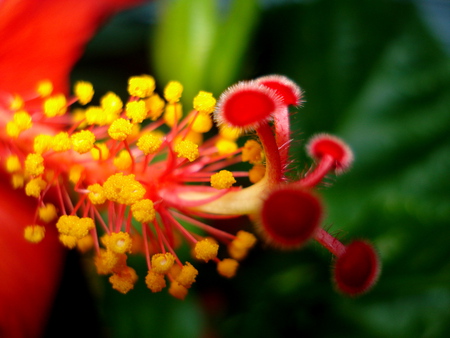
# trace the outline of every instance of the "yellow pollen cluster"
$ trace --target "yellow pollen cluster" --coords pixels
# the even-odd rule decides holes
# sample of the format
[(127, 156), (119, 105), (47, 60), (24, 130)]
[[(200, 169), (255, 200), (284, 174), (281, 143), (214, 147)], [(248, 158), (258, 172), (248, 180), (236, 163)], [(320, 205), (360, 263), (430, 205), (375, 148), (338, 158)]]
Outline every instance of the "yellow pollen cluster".
[(251, 183), (256, 183), (262, 179), (264, 177), (266, 168), (265, 167), (263, 164), (255, 164), (249, 171), (249, 179)]
[(183, 113), (182, 110), (182, 105), (179, 103), (173, 103), (175, 104), (170, 104), (166, 105), (164, 115), (164, 119), (166, 124), (170, 127), (174, 127), (176, 124), (181, 118)]
[(46, 117), (52, 117), (61, 116), (65, 114), (67, 109), (67, 102), (65, 96), (61, 94), (57, 94), (46, 99), (43, 104), (43, 110)]
[(217, 264), (217, 270), (219, 274), (227, 278), (231, 278), (234, 277), (239, 266), (239, 262), (237, 260), (229, 258), (225, 258)]
[(198, 145), (189, 140), (183, 140), (176, 144), (176, 145), (174, 149), (178, 156), (179, 157), (183, 157), (187, 159), (191, 162), (195, 161), (199, 156), (199, 154)]
[(123, 103), (119, 96), (112, 92), (107, 92), (100, 100), (100, 104), (103, 109), (106, 113), (107, 114), (115, 114), (119, 113), (122, 109), (123, 107)]
[(140, 137), (136, 145), (145, 155), (154, 154), (160, 149), (162, 143), (162, 139), (154, 134), (152, 133), (146, 133)]
[(33, 145), (33, 150), (34, 148), (35, 153), (41, 154), (47, 151), (51, 148), (52, 144), (53, 137), (49, 135), (41, 134), (40, 134), (35, 137)]
[(46, 204), (38, 209), (39, 218), (43, 221), (43, 222), (48, 223), (57, 218), (57, 211), (55, 206), (54, 205), (50, 203), (46, 203)]
[(96, 205), (105, 203), (106, 199), (107, 199), (103, 188), (100, 184), (96, 183), (97, 184), (89, 185), (87, 188), (88, 192), (89, 190), (88, 197), (91, 203)]
[(227, 189), (231, 187), (236, 181), (233, 176), (233, 175), (230, 171), (224, 170), (219, 171), (221, 172), (216, 173), (211, 176), (211, 185), (213, 188), (220, 189)]
[(229, 140), (234, 141), (240, 137), (242, 133), (242, 129), (238, 128), (223, 124), (223, 125), (220, 126), (219, 131), (219, 135), (224, 138)]
[(70, 137), (71, 139), (72, 146), (74, 150), (81, 154), (88, 152), (93, 148), (95, 141), (96, 141), (95, 136), (91, 131), (87, 130), (83, 130), (74, 134)]
[(147, 287), (153, 292), (159, 292), (166, 287), (166, 282), (163, 274), (158, 273), (152, 270), (147, 273), (145, 280)]
[(103, 109), (102, 107), (96, 106), (91, 106), (86, 109), (85, 114), (86, 123), (89, 125), (94, 125), (94, 124), (102, 126), (108, 124), (107, 115), (107, 114)]
[(126, 106), (126, 115), (128, 118), (132, 120), (132, 123), (141, 123), (147, 116), (147, 108), (145, 102), (146, 101), (141, 100), (139, 101), (132, 101), (127, 103)]
[(17, 94), (15, 94), (10, 102), (9, 107), (9, 109), (13, 111), (17, 111), (21, 109), (23, 109), (25, 103), (21, 96)]
[(32, 176), (37, 176), (42, 175), (45, 169), (44, 164), (44, 159), (41, 154), (29, 153), (25, 161), (25, 169), (26, 173)]
[(130, 205), (142, 199), (146, 191), (142, 184), (135, 180), (135, 175), (132, 174), (128, 175), (123, 175), (123, 173), (118, 173), (113, 175), (112, 175), (107, 179), (103, 185), (105, 195), (108, 200), (121, 204)]
[(63, 215), (57, 220), (56, 226), (60, 234), (60, 240), (66, 247), (72, 248), (76, 246), (78, 240), (88, 235), (89, 231), (93, 229), (95, 226), (93, 219), (86, 217), (80, 218), (74, 215)]
[(152, 256), (151, 263), (152, 271), (159, 274), (165, 274), (169, 272), (173, 265), (175, 260), (174, 256), (170, 253), (166, 253), (156, 254)]
[(91, 101), (94, 94), (94, 90), (92, 84), (89, 82), (83, 81), (79, 81), (75, 84), (74, 89), (74, 93), (77, 98), (78, 98), (78, 102), (82, 105), (84, 105), (90, 102)]
[(178, 102), (182, 94), (183, 88), (183, 86), (177, 81), (170, 81), (167, 85), (164, 90), (164, 96), (166, 100), (170, 103), (174, 103)]
[(228, 247), (228, 251), (231, 257), (237, 260), (241, 260), (246, 257), (248, 252), (256, 243), (256, 237), (252, 234), (245, 231), (241, 230), (236, 234), (236, 238), (230, 243)]
[(245, 144), (242, 151), (242, 161), (251, 163), (252, 164), (257, 164), (262, 162), (263, 158), (263, 153), (262, 146), (255, 140), (248, 140)]
[(220, 155), (226, 155), (234, 153), (236, 150), (237, 152), (238, 147), (237, 143), (234, 141), (229, 140), (224, 138), (222, 138), (218, 140), (215, 145)]
[(129, 168), (132, 164), (132, 158), (130, 154), (127, 150), (121, 150), (118, 155), (114, 158), (113, 162), (115, 167), (119, 170), (125, 170)]
[(180, 272), (176, 278), (176, 281), (181, 285), (186, 288), (190, 288), (191, 286), (195, 281), (196, 277), (198, 274), (198, 270), (192, 266), (193, 265), (188, 262), (186, 262), (183, 266)]
[(11, 155), (7, 157), (6, 162), (6, 168), (7, 172), (12, 173), (20, 171), (22, 168), (22, 166), (19, 159), (17, 155)]
[(108, 159), (110, 154), (109, 149), (105, 143), (96, 143), (93, 149), (91, 149), (91, 155), (94, 160), (104, 160)]
[(27, 196), (38, 198), (43, 190), (46, 188), (47, 184), (41, 177), (37, 177), (37, 178), (32, 179), (26, 184), (25, 188), (25, 192)]
[(193, 103), (194, 109), (202, 113), (209, 114), (213, 112), (215, 108), (216, 102), (216, 100), (211, 93), (203, 91), (200, 91), (198, 95), (194, 98)]
[(213, 124), (212, 120), (209, 114), (201, 113), (202, 112), (198, 113), (191, 125), (193, 131), (197, 132), (198, 133), (205, 133), (209, 131), (212, 128)]
[(46, 97), (50, 95), (53, 91), (53, 85), (51, 81), (49, 80), (43, 80), (39, 82), (38, 81), (36, 92), (42, 97)]
[(28, 241), (32, 243), (38, 243), (42, 241), (42, 240), (45, 236), (45, 227), (37, 225), (31, 225), (24, 228), (24, 238)]
[(154, 207), (153, 201), (149, 199), (143, 199), (131, 205), (131, 209), (133, 217), (139, 222), (144, 223), (152, 222), (155, 218), (156, 213)]
[(109, 280), (113, 288), (118, 291), (124, 294), (128, 293), (132, 289), (133, 289), (136, 282), (138, 278), (136, 272), (133, 268), (126, 266), (118, 272), (110, 276)]
[(146, 107), (148, 111), (148, 117), (153, 121), (157, 120), (162, 114), (164, 112), (165, 102), (159, 95), (155, 93), (145, 100)]
[(53, 137), (51, 141), (51, 149), (56, 152), (64, 152), (71, 149), (72, 147), (72, 142), (68, 133), (66, 132), (60, 132)]
[(146, 75), (136, 76), (130, 78), (128, 82), (128, 93), (132, 96), (141, 98), (145, 98), (151, 96), (155, 88), (155, 82), (153, 77)]
[(219, 250), (219, 245), (212, 240), (207, 238), (197, 242), (194, 248), (195, 256), (198, 259), (204, 260), (206, 262), (213, 259), (217, 258), (218, 248)]
[(116, 232), (118, 233), (113, 233), (109, 235), (105, 245), (106, 245), (107, 249), (108, 249), (115, 253), (119, 254), (123, 254), (127, 252), (131, 252), (132, 242), (132, 240), (129, 234), (125, 232)]
[(113, 121), (108, 130), (108, 133), (111, 138), (115, 140), (122, 141), (123, 141), (131, 134), (133, 130), (133, 126), (131, 122), (123, 118), (120, 118)]

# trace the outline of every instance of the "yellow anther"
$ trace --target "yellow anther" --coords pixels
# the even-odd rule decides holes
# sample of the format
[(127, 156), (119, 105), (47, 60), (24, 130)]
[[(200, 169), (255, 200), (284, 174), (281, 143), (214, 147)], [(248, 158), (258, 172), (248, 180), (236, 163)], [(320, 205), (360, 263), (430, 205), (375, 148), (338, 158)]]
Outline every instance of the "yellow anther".
[(42, 240), (45, 236), (45, 227), (37, 225), (30, 225), (24, 228), (24, 238), (28, 241), (32, 243), (38, 243), (42, 241)]
[(182, 112), (182, 107), (181, 103), (176, 103), (174, 104), (170, 104), (166, 105), (164, 113), (164, 120), (166, 124), (170, 127), (173, 127), (181, 118), (183, 113)]
[(76, 227), (79, 221), (79, 217), (74, 215), (64, 215), (60, 216), (56, 224), (56, 226), (60, 234), (62, 234), (69, 235), (74, 227)]
[(69, 179), (73, 184), (77, 184), (80, 180), (83, 174), (85, 169), (84, 166), (76, 164), (74, 165), (72, 165), (69, 170)]
[(244, 145), (242, 152), (242, 161), (246, 162), (250, 162), (252, 164), (257, 164), (262, 162), (264, 156), (263, 152), (262, 147), (256, 140), (248, 140)]
[(219, 274), (227, 278), (231, 278), (234, 277), (239, 266), (239, 262), (234, 259), (229, 258), (225, 258), (217, 264), (217, 270)]
[(93, 85), (89, 82), (83, 81), (79, 81), (75, 83), (74, 89), (74, 93), (77, 98), (78, 98), (78, 102), (82, 105), (84, 105), (88, 103), (92, 100), (94, 93)]
[(219, 247), (219, 245), (213, 241), (207, 238), (196, 243), (194, 248), (195, 256), (197, 259), (201, 259), (207, 262), (210, 260), (217, 258), (218, 251)]
[(128, 93), (132, 96), (143, 98), (149, 97), (153, 92), (155, 88), (155, 82), (154, 78), (148, 75), (138, 76), (130, 77), (128, 81)]
[(20, 131), (24, 131), (32, 127), (32, 119), (30, 115), (25, 111), (17, 111), (13, 116), (13, 120), (16, 124)]
[(17, 111), (24, 108), (24, 101), (20, 95), (16, 94), (15, 93), (9, 105), (9, 109), (13, 111)]
[(123, 118), (119, 118), (114, 121), (113, 121), (108, 130), (108, 133), (112, 139), (120, 141), (124, 141), (132, 132), (133, 128), (132, 129), (133, 126), (131, 122)]
[(182, 267), (181, 271), (176, 278), (176, 280), (178, 283), (186, 288), (190, 288), (191, 286), (195, 281), (196, 277), (198, 273), (197, 269), (195, 269), (189, 262), (185, 262), (187, 263)]
[(257, 239), (256, 238), (253, 234), (246, 231), (241, 230), (237, 232), (236, 237), (233, 241), (232, 240), (233, 245), (244, 247), (249, 249), (253, 247), (256, 243)]
[(94, 245), (94, 241), (92, 236), (90, 235), (88, 235), (82, 238), (77, 241), (77, 248), (81, 253), (85, 253), (91, 249)]
[(115, 167), (119, 170), (125, 170), (132, 166), (132, 159), (129, 152), (126, 150), (121, 150), (118, 155), (114, 158), (113, 162)]
[(234, 153), (238, 148), (238, 147), (235, 141), (229, 140), (224, 138), (220, 138), (216, 143), (215, 145), (220, 155), (226, 155)]
[(183, 140), (176, 144), (175, 149), (174, 149), (177, 154), (178, 157), (181, 157), (186, 158), (191, 162), (195, 160), (199, 157), (199, 154), (198, 145), (189, 140)]
[(135, 175), (132, 174), (128, 175), (123, 175), (123, 173), (119, 173), (112, 175), (107, 179), (103, 185), (104, 192), (108, 200), (122, 204), (130, 205), (142, 199), (146, 191), (144, 187), (139, 182), (135, 180)]
[(256, 183), (262, 179), (264, 177), (266, 168), (265, 167), (264, 165), (260, 164), (255, 164), (249, 171), (249, 179), (251, 183)]
[(59, 133), (55, 135), (52, 139), (51, 144), (51, 148), (56, 152), (63, 152), (71, 149), (72, 145), (72, 143), (68, 133), (66, 132), (59, 132)]
[(73, 122), (73, 124), (77, 125), (77, 129), (85, 129), (88, 125), (87, 121), (86, 120), (86, 115), (85, 113), (86, 109), (80, 108), (75, 108), (71, 110), (71, 115)]
[(211, 116), (208, 114), (202, 113), (198, 113), (195, 119), (192, 123), (191, 126), (192, 130), (198, 133), (205, 133), (209, 131), (212, 127), (213, 124)]
[(22, 166), (19, 159), (17, 155), (9, 155), (6, 160), (5, 168), (8, 173), (12, 173), (20, 171), (22, 168)]
[(78, 240), (76, 237), (69, 235), (60, 234), (59, 237), (60, 242), (65, 246), (70, 249), (76, 248)]
[(176, 281), (172, 281), (168, 291), (170, 295), (171, 295), (176, 298), (182, 300), (184, 300), (188, 293), (188, 289)]
[(6, 125), (5, 129), (8, 136), (15, 139), (16, 138), (20, 135), (21, 131), (18, 125), (13, 121), (9, 121)]
[(100, 249), (100, 254), (95, 257), (94, 262), (96, 266), (98, 273), (102, 275), (108, 274), (116, 270), (120, 270), (126, 266), (126, 260), (127, 258), (125, 254), (118, 254), (113, 252), (109, 250)]
[(11, 183), (14, 189), (22, 188), (24, 184), (25, 180), (25, 178), (23, 174), (21, 173), (13, 173), (11, 177)]
[(89, 125), (94, 125), (94, 124), (102, 126), (107, 124), (107, 114), (103, 108), (98, 106), (90, 106), (86, 109), (85, 113), (86, 123)]
[(155, 218), (156, 213), (154, 207), (153, 201), (149, 199), (143, 199), (131, 205), (131, 211), (133, 216), (138, 222), (145, 223), (152, 222)]
[(43, 104), (43, 110), (46, 117), (52, 117), (64, 115), (67, 109), (67, 102), (65, 96), (61, 94), (57, 94), (46, 99)]
[(74, 150), (81, 154), (88, 152), (92, 149), (96, 140), (95, 136), (91, 131), (87, 130), (83, 130), (74, 134), (69, 138), (71, 138), (72, 146)]
[(47, 97), (48, 96), (52, 93), (53, 89), (53, 85), (51, 81), (49, 80), (43, 80), (39, 82), (38, 82), (36, 90), (39, 95), (43, 97)]
[(97, 143), (93, 146), (95, 147), (91, 149), (91, 155), (94, 160), (105, 160), (109, 158), (109, 150), (108, 146), (104, 143)]
[(202, 113), (209, 114), (213, 112), (215, 108), (216, 102), (216, 100), (211, 93), (203, 91), (200, 91), (198, 95), (194, 98), (193, 103), (194, 109)]
[(136, 144), (137, 146), (145, 155), (154, 154), (160, 149), (162, 143), (162, 139), (153, 133), (146, 133), (140, 137)]
[(132, 101), (127, 103), (125, 108), (127, 117), (132, 120), (132, 123), (141, 123), (147, 116), (147, 108), (145, 103), (142, 99), (138, 101)]
[(87, 188), (88, 192), (89, 190), (88, 197), (89, 199), (92, 204), (103, 204), (106, 200), (106, 195), (105, 195), (103, 187), (99, 184), (95, 183), (97, 184), (89, 185)]
[(100, 103), (102, 108), (108, 113), (117, 113), (121, 111), (123, 107), (123, 103), (119, 96), (112, 92), (108, 92), (100, 99)]
[(148, 112), (148, 117), (152, 120), (154, 121), (158, 119), (162, 114), (164, 110), (165, 105), (165, 101), (157, 94), (155, 93), (145, 100), (146, 107)]
[(232, 241), (228, 247), (228, 251), (231, 257), (237, 260), (241, 260), (247, 256), (249, 250), (255, 245), (256, 241), (256, 237), (252, 234), (242, 230), (237, 232), (236, 238)]
[(229, 140), (234, 141), (239, 138), (242, 133), (242, 131), (240, 128), (236, 128), (228, 125), (222, 124), (219, 130), (219, 132), (220, 136), (224, 138)]
[(220, 189), (227, 189), (231, 187), (236, 181), (233, 175), (230, 171), (224, 170), (222, 170), (217, 173), (213, 174), (211, 177), (211, 185), (213, 188)]
[(48, 223), (55, 219), (57, 216), (57, 212), (56, 208), (53, 204), (49, 203), (46, 203), (46, 204), (38, 209), (38, 213), (39, 217), (43, 222)]
[(111, 276), (110, 276), (109, 280), (112, 285), (113, 289), (114, 289), (124, 294), (128, 293), (130, 290), (134, 288), (134, 284), (135, 284), (138, 278), (136, 272), (133, 268), (127, 266), (119, 272), (115, 273)]
[(80, 218), (74, 215), (63, 215), (57, 220), (56, 226), (60, 234), (63, 235), (73, 237), (78, 240), (88, 235), (89, 231), (93, 229), (95, 226), (93, 219), (86, 217)]
[(183, 87), (180, 82), (176, 81), (170, 81), (166, 86), (164, 90), (164, 96), (166, 100), (170, 103), (174, 103), (178, 102), (182, 94), (183, 88)]
[(164, 288), (166, 287), (166, 282), (164, 276), (164, 275), (157, 273), (153, 271), (148, 271), (145, 280), (147, 287), (153, 292), (159, 292)]
[(107, 248), (113, 252), (120, 254), (126, 253), (131, 251), (132, 243), (132, 241), (130, 235), (126, 232), (118, 232), (116, 233), (112, 233), (109, 237)]
[(33, 176), (37, 176), (42, 175), (45, 169), (44, 164), (44, 158), (39, 154), (32, 153), (28, 154), (25, 160), (25, 172), (30, 175)]
[(168, 253), (162, 253), (153, 255), (151, 261), (152, 271), (153, 271), (160, 274), (166, 274), (172, 267), (174, 263), (175, 259), (175, 258), (171, 253), (167, 252)]
[(38, 177), (33, 179), (32, 179), (26, 184), (25, 188), (25, 192), (27, 196), (38, 198), (41, 192), (46, 188), (47, 184), (42, 178)]
[(40, 134), (35, 137), (33, 145), (33, 150), (34, 148), (35, 153), (41, 154), (50, 149), (51, 149), (53, 137), (50, 135)]

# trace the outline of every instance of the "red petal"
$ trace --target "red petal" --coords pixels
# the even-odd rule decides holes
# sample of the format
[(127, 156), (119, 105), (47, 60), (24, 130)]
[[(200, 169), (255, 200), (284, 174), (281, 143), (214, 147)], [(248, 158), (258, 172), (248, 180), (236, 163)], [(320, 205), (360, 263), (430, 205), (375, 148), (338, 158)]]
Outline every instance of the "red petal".
[(0, 91), (24, 94), (33, 90), (38, 81), (48, 79), (52, 81), (56, 92), (67, 92), (69, 75), (71, 68), (81, 55), (86, 44), (106, 17), (122, 7), (132, 5), (140, 1), (116, 0), (112, 1), (72, 0), (59, 1), (49, 0), (26, 0), (22, 1), (4, 0), (0, 6)]
[(12, 190), (4, 174), (0, 174), (0, 270), (0, 331), (4, 337), (38, 337), (44, 328), (55, 293), (59, 282), (64, 254), (63, 249), (58, 240), (54, 226), (47, 227), (46, 236), (40, 244), (33, 244), (26, 241), (23, 236), (24, 227), (32, 223), (35, 210), (36, 200), (26, 196), (19, 190)]

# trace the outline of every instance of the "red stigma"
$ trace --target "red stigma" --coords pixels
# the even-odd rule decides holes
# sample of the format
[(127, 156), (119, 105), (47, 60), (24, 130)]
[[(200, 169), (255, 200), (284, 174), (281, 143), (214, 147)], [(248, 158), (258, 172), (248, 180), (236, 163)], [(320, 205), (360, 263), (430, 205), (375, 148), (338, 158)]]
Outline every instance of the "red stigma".
[(344, 293), (354, 296), (364, 293), (376, 283), (380, 269), (378, 257), (375, 251), (371, 245), (363, 241), (354, 241), (346, 247), (345, 252), (337, 258), (334, 270), (334, 278), (338, 289)]
[(273, 191), (264, 202), (261, 214), (261, 223), (263, 232), (268, 242), (286, 249), (297, 248), (302, 245), (313, 236), (319, 227), (323, 213), (322, 206), (318, 198), (313, 195), (308, 191), (303, 189), (289, 187)]
[(296, 106), (301, 104), (302, 92), (300, 88), (292, 81), (284, 76), (276, 75), (268, 75), (270, 76), (265, 76), (258, 79), (256, 81), (269, 88), (275, 90), (276, 94), (280, 96), (283, 104)]
[(248, 129), (255, 128), (270, 118), (272, 114), (278, 110), (281, 104), (280, 100), (275, 94), (275, 92), (265, 87), (254, 82), (242, 82), (230, 88), (222, 95), (219, 104), (218, 114), (215, 116), (219, 123), (227, 123), (233, 126)]
[(307, 146), (308, 151), (311, 156), (315, 158), (320, 159), (327, 155), (332, 157), (336, 161), (335, 165), (337, 173), (341, 173), (350, 167), (353, 161), (353, 156), (352, 152), (348, 146), (340, 139), (336, 137), (329, 135), (325, 134), (321, 134), (316, 136), (311, 140)]

